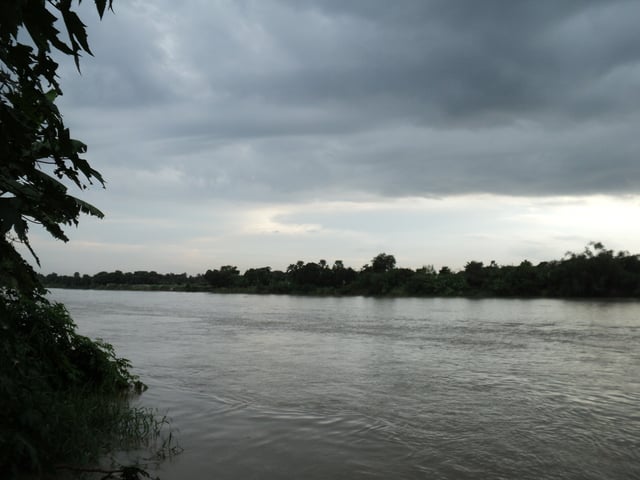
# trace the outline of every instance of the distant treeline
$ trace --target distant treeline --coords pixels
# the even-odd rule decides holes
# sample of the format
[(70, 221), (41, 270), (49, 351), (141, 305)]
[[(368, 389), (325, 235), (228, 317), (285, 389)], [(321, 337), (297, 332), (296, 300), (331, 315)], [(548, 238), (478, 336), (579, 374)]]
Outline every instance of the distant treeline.
[(269, 267), (251, 268), (241, 274), (237, 267), (228, 265), (193, 276), (185, 274), (161, 274), (151, 271), (121, 272), (101, 272), (92, 276), (75, 273), (72, 277), (53, 273), (41, 278), (47, 287), (94, 289), (133, 289), (261, 293), (284, 294), (402, 296), (486, 296), (509, 297), (640, 297), (640, 255), (608, 250), (600, 243), (591, 242), (581, 253), (568, 253), (560, 260), (542, 262), (536, 265), (526, 260), (517, 265), (501, 266), (492, 261), (488, 266), (478, 261), (469, 261), (463, 270), (455, 272), (445, 266), (438, 271), (429, 266), (415, 270), (397, 267), (395, 257), (382, 252), (359, 270), (347, 267), (339, 259), (330, 265), (324, 260), (306, 263), (302, 261), (289, 265), (286, 271), (274, 270)]

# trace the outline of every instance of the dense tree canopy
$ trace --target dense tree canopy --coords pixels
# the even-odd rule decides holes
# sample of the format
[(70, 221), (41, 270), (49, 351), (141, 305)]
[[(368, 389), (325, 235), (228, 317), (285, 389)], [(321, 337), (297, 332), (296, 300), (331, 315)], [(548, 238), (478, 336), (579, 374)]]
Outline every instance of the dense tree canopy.
[(325, 260), (313, 262), (298, 261), (289, 265), (286, 271), (273, 270), (269, 267), (251, 268), (241, 275), (237, 268), (229, 265), (194, 276), (183, 274), (159, 274), (155, 272), (101, 272), (93, 276), (76, 274), (72, 276), (48, 275), (42, 279), (47, 286), (75, 288), (126, 288), (197, 290), (203, 291), (300, 294), (432, 296), (565, 297), (640, 297), (640, 256), (621, 252), (615, 253), (598, 243), (591, 243), (581, 253), (567, 253), (563, 259), (541, 262), (537, 266), (526, 260), (517, 265), (498, 266), (493, 260), (487, 265), (479, 261), (469, 261), (462, 271), (455, 272), (445, 266), (437, 272), (430, 266), (417, 269), (396, 268), (394, 256), (381, 253), (357, 271), (337, 259), (330, 268)]
[[(69, 194), (65, 181), (81, 189), (94, 182), (104, 185), (104, 179), (80, 156), (86, 152), (86, 145), (72, 137), (54, 100), (63, 93), (56, 77), (58, 66), (52, 55), (56, 52), (72, 56), (79, 69), (79, 58), (83, 52), (91, 54), (84, 25), (73, 9), (73, 0), (7, 0), (0, 3), (0, 286), (28, 293), (36, 292), (40, 286), (32, 269), (15, 248), (19, 242), (29, 249), (38, 263), (38, 258), (30, 245), (28, 233), (30, 223), (39, 224), (55, 238), (64, 241), (68, 239), (61, 226), (77, 224), (81, 213), (103, 217), (97, 208)], [(106, 9), (111, 7), (112, 0), (95, 0), (98, 15), (102, 17)]]

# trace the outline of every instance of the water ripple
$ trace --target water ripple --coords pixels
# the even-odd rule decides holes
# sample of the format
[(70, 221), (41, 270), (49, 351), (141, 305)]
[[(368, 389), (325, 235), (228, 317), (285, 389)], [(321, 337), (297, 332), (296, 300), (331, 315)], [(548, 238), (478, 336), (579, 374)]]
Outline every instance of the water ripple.
[(165, 480), (188, 478), (279, 478), (530, 479), (640, 479), (640, 304), (633, 302), (568, 302), (557, 300), (512, 300), (320, 298), (132, 292), (83, 292), (55, 291), (55, 295), (67, 304), (84, 334), (105, 338), (136, 365), (136, 370), (151, 387), (141, 401), (170, 412), (186, 453), (161, 467), (160, 476)]

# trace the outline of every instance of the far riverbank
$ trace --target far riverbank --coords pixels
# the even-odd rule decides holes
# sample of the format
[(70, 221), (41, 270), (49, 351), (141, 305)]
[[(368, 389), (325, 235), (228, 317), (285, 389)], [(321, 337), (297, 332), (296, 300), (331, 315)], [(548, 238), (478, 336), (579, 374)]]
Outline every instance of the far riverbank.
[(152, 271), (123, 272), (119, 270), (91, 275), (76, 273), (72, 276), (53, 273), (40, 278), (47, 288), (62, 288), (108, 290), (167, 291), (328, 296), (417, 297), (453, 297), (542, 298), (640, 298), (640, 256), (623, 251), (615, 253), (599, 243), (591, 243), (581, 253), (567, 253), (562, 259), (542, 262), (535, 265), (525, 259), (518, 265), (498, 265), (492, 261), (487, 265), (479, 261), (469, 261), (461, 271), (454, 271), (445, 266), (436, 271), (432, 266), (426, 266), (416, 269), (397, 267), (394, 256), (381, 253), (357, 271), (337, 260), (331, 266), (324, 260), (308, 262), (299, 261), (288, 266), (286, 271), (274, 270), (269, 267), (250, 268), (241, 274), (237, 267), (228, 265), (196, 275), (167, 273), (163, 274)]

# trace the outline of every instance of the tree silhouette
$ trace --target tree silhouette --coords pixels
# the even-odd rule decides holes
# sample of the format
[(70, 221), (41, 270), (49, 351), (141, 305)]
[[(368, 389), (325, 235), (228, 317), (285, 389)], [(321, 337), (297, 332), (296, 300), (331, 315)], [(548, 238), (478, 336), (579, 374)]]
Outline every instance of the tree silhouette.
[[(80, 156), (86, 152), (86, 145), (72, 138), (55, 103), (62, 93), (57, 74), (58, 65), (52, 58), (53, 51), (72, 56), (78, 68), (81, 52), (91, 54), (84, 25), (72, 8), (72, 1), (21, 0), (0, 2), (0, 157), (3, 161), (0, 165), (0, 285), (30, 295), (41, 288), (33, 270), (14, 247), (18, 243), (24, 244), (39, 264), (39, 259), (30, 245), (28, 232), (30, 223), (40, 224), (56, 239), (68, 241), (61, 226), (77, 224), (81, 213), (102, 217), (102, 213), (95, 207), (69, 194), (67, 188), (60, 180), (68, 180), (81, 190), (93, 182), (104, 185), (101, 175)], [(96, 8), (101, 19), (107, 7), (111, 8), (111, 0), (96, 0)], [(63, 40), (59, 25), (63, 25), (67, 40)]]
[(396, 265), (396, 258), (392, 255), (388, 255), (385, 253), (381, 253), (372, 259), (371, 264), (371, 270), (378, 273), (382, 272), (386, 272), (393, 269)]

